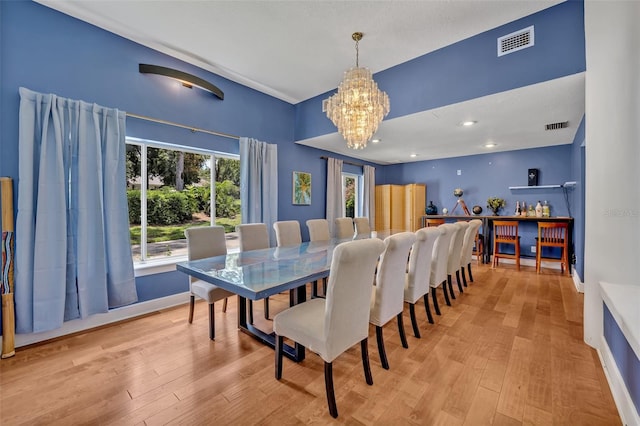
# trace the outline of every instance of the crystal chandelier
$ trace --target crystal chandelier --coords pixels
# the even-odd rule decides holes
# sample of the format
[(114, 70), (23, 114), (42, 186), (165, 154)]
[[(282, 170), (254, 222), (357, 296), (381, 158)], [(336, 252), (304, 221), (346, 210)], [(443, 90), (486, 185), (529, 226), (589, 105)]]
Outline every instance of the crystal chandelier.
[(352, 33), (352, 38), (356, 43), (356, 66), (346, 71), (343, 79), (338, 88), (338, 92), (327, 99), (323, 101), (323, 112), (326, 112), (328, 118), (337, 126), (338, 130), (347, 142), (348, 149), (363, 149), (376, 131), (379, 124), (390, 111), (390, 104), (388, 95), (384, 92), (379, 90), (377, 84), (372, 78), (372, 72), (366, 68), (360, 68), (358, 62), (359, 56), (358, 43), (364, 35), (360, 32)]

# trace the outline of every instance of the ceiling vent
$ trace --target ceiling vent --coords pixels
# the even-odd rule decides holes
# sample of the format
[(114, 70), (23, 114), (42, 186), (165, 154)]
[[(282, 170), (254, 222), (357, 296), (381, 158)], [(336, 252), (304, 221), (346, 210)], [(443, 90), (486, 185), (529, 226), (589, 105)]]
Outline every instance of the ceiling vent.
[(534, 45), (534, 25), (498, 38), (497, 41), (497, 53), (498, 57), (518, 51), (530, 47)]
[(564, 121), (566, 122), (561, 122), (546, 124), (545, 126), (545, 130), (554, 130), (563, 129), (568, 127), (568, 121)]

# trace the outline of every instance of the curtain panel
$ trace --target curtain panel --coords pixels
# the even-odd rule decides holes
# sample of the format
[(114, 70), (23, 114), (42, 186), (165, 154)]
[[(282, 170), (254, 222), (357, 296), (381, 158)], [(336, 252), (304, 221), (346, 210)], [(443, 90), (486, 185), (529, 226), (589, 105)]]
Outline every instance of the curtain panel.
[(326, 203), (326, 218), (328, 222), (331, 235), (335, 235), (335, 219), (344, 216), (343, 210), (342, 181), (342, 176), (343, 160), (332, 158), (327, 158), (327, 185), (326, 192), (327, 196)]
[(277, 145), (265, 143), (251, 138), (240, 137), (240, 190), (242, 223), (266, 223), (269, 233), (271, 247), (276, 245), (273, 223), (277, 222), (278, 202), (278, 180)]
[(16, 329), (18, 333), (42, 332), (60, 327), (64, 321), (84, 317), (136, 302), (137, 298), (129, 236), (128, 208), (126, 195), (125, 112), (80, 101), (65, 99), (52, 94), (42, 94), (20, 87), (18, 209), (16, 227), (16, 262), (15, 271)]
[(375, 229), (375, 167), (364, 165), (363, 168), (363, 211), (362, 215), (369, 218), (370, 229)]

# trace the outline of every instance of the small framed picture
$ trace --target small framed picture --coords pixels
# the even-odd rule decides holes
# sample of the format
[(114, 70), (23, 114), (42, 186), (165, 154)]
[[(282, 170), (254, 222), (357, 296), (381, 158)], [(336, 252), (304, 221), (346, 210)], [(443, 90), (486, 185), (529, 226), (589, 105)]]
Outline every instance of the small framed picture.
[(293, 199), (292, 201), (294, 205), (311, 205), (311, 175), (310, 173), (294, 171), (293, 174)]

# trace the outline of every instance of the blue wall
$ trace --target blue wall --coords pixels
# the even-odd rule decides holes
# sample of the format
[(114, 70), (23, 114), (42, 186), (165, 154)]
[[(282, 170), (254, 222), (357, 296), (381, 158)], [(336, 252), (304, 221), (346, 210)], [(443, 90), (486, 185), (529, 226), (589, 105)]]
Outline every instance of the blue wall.
[(603, 302), (603, 333), (611, 352), (637, 412), (640, 413), (640, 360), (631, 347), (607, 306)]

